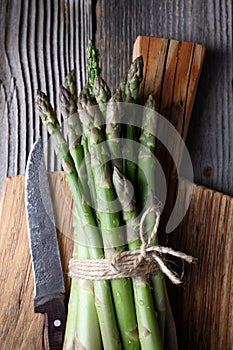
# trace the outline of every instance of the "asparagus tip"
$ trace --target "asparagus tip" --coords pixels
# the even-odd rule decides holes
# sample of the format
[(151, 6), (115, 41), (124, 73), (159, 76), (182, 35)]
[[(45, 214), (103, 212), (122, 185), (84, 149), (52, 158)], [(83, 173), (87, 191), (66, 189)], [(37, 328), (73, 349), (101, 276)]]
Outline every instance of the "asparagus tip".
[(121, 181), (121, 174), (117, 167), (114, 166), (113, 171), (113, 182), (115, 186), (115, 182), (116, 184), (120, 179)]
[(118, 167), (114, 167), (113, 172), (113, 183), (118, 197), (124, 211), (130, 211), (136, 209), (136, 205), (134, 195), (134, 190), (132, 185), (130, 181), (126, 179), (124, 175), (116, 168)]
[(154, 98), (152, 94), (150, 94), (147, 99), (144, 106), (147, 108), (149, 108), (156, 111), (158, 110), (158, 107)]
[(87, 48), (87, 66), (88, 76), (88, 80), (91, 86), (92, 87), (94, 83), (94, 80), (96, 76), (101, 74), (101, 70), (99, 64), (99, 52), (96, 48), (92, 40), (89, 40)]
[(62, 85), (60, 87), (59, 98), (61, 103), (65, 105), (70, 104), (72, 101), (72, 96), (70, 92), (67, 88)]
[(48, 126), (49, 125), (51, 126), (49, 127), (56, 130), (59, 125), (59, 123), (56, 116), (53, 108), (49, 101), (48, 96), (43, 92), (39, 90), (37, 90), (37, 94), (36, 105), (39, 112), (39, 116), (40, 116), (43, 123)]
[(106, 103), (109, 99), (111, 95), (110, 89), (109, 88), (106, 83), (102, 78), (100, 75), (96, 75), (94, 79), (93, 87), (92, 88), (92, 92), (94, 96), (96, 99), (97, 103)]
[(77, 96), (76, 79), (76, 73), (75, 68), (68, 73), (68, 74), (65, 79), (64, 85), (66, 89), (70, 92), (73, 97), (76, 98)]

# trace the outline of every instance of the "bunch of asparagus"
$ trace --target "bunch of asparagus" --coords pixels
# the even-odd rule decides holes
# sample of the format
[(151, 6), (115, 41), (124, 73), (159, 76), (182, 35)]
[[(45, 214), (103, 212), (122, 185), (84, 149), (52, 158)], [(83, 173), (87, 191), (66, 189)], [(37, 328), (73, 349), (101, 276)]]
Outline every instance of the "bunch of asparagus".
[[(99, 53), (90, 40), (87, 50), (88, 63), (87, 61), (88, 82), (78, 96), (77, 92), (75, 71), (70, 72), (60, 90), (60, 101), (62, 114), (67, 132), (66, 138), (62, 135), (60, 126), (54, 110), (45, 94), (39, 90), (37, 96), (37, 104), (40, 116), (53, 140), (56, 153), (63, 167), (75, 205), (74, 226), (74, 245), (73, 258), (82, 259), (112, 259), (125, 250), (134, 250), (140, 247), (138, 209), (146, 206), (149, 193), (152, 199), (155, 192), (154, 176), (150, 159), (145, 152), (146, 147), (154, 154), (155, 148), (154, 128), (156, 127), (155, 116), (156, 105), (152, 96), (148, 97), (139, 139), (135, 126), (127, 124), (127, 119), (121, 121), (121, 108), (119, 102), (136, 103), (140, 83), (142, 79), (143, 65), (142, 57), (136, 58), (131, 65), (128, 72), (122, 80), (119, 88), (112, 96), (108, 87), (102, 77), (99, 62)], [(101, 280), (92, 281), (73, 278), (71, 285), (64, 349), (108, 350), (125, 349), (159, 350), (165, 348), (167, 343), (173, 349), (177, 348), (176, 332), (168, 298), (163, 274), (159, 272), (154, 276), (114, 279), (110, 282)], [(129, 149), (133, 162), (121, 158), (121, 137), (140, 142), (138, 155), (133, 148)], [(140, 187), (140, 203), (131, 194), (132, 185)], [(149, 228), (146, 234), (150, 235), (156, 215), (150, 215), (146, 220)], [(129, 239), (126, 243), (123, 227), (124, 222)], [(158, 243), (156, 238), (152, 244)], [(144, 179), (151, 179), (148, 183)]]

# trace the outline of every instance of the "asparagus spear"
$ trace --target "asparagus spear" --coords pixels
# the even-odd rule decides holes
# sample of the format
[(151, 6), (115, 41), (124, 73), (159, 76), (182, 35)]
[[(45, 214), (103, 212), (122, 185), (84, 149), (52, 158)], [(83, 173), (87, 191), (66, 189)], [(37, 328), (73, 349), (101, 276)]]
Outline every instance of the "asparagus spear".
[(89, 125), (86, 125), (87, 118), (85, 118), (86, 111), (84, 106), (91, 105), (91, 95), (90, 97), (88, 86), (86, 86), (82, 91), (80, 94), (78, 104), (78, 108), (80, 119), (86, 121), (82, 123), (82, 125), (83, 133), (81, 142), (83, 147), (86, 170), (88, 178), (88, 183), (90, 194), (92, 207), (95, 208), (96, 206), (96, 191), (93, 176), (91, 169), (91, 165), (90, 153), (88, 147), (88, 141)]
[[(120, 88), (121, 93), (123, 98), (123, 102), (136, 103), (140, 83), (142, 79), (143, 67), (143, 60), (141, 56), (138, 56), (132, 63), (129, 69), (127, 76), (121, 81)], [(124, 160), (123, 171), (132, 184), (134, 184), (137, 166), (136, 165), (137, 157), (135, 149), (133, 143), (127, 143), (127, 151), (129, 156), (132, 161)], [(127, 119), (122, 121), (126, 124), (124, 135), (125, 138), (131, 140), (137, 140), (136, 134), (136, 130), (135, 126), (131, 125), (132, 124), (127, 123)]]
[[(98, 319), (95, 305), (94, 286), (92, 281), (88, 281), (76, 278), (73, 278), (71, 282), (71, 288), (68, 309), (68, 313), (65, 337), (63, 349), (68, 350), (83, 348), (91, 350), (92, 349), (102, 350), (102, 343)], [(83, 243), (83, 237), (80, 237), (80, 227), (78, 219), (78, 213), (74, 218), (74, 245), (73, 258), (89, 259), (89, 252), (87, 247), (78, 245), (77, 242), (82, 241)], [(90, 328), (92, 331), (91, 337), (89, 332), (86, 331)]]
[[(98, 107), (94, 107), (86, 106), (86, 113), (81, 115), (81, 120), (89, 129), (87, 131), (88, 145), (91, 156), (91, 166), (95, 184), (97, 199), (97, 208), (105, 251), (105, 258), (113, 258), (124, 249), (124, 236), (120, 226), (121, 220), (118, 210), (119, 208), (116, 201), (116, 197), (111, 178), (111, 169), (108, 162), (108, 150), (105, 143), (101, 127), (99, 123), (100, 117)], [(129, 279), (117, 279), (111, 281), (112, 290), (116, 314), (124, 349), (139, 349), (140, 347), (137, 332), (137, 328), (132, 289), (131, 282)]]
[[(74, 314), (76, 315), (76, 331), (75, 335), (77, 340), (77, 343), (75, 349), (102, 349), (102, 342), (101, 338), (99, 325), (98, 318), (95, 306), (95, 302), (94, 285), (93, 281), (84, 280), (79, 278), (79, 279), (74, 278), (74, 282), (72, 279), (72, 284), (75, 283), (75, 287), (77, 291), (75, 297), (77, 300), (73, 298), (70, 303)], [(90, 257), (89, 252), (87, 247), (78, 245), (77, 250), (77, 256), (73, 255), (74, 258), (85, 259), (89, 259)], [(83, 234), (80, 229), (80, 225), (77, 213), (74, 219), (74, 228), (77, 239), (77, 241), (83, 241), (83, 237), (79, 236)], [(87, 330), (91, 330), (91, 334)], [(72, 316), (71, 321), (72, 323)]]
[(103, 79), (100, 75), (97, 75), (94, 80), (94, 82), (92, 92), (96, 100), (96, 101), (99, 105), (99, 107), (104, 117), (106, 117), (106, 110), (107, 106), (106, 104), (110, 98), (111, 97), (111, 93), (107, 85)]
[(93, 87), (92, 86), (93, 92), (93, 94), (98, 104), (103, 103), (101, 104), (107, 103), (111, 96), (111, 93), (109, 88), (106, 83), (101, 76), (102, 75), (97, 75), (94, 80)]
[(82, 135), (82, 129), (78, 114), (77, 105), (72, 95), (65, 87), (61, 86), (60, 91), (60, 104), (62, 115), (67, 126), (67, 133), (69, 144), (69, 151), (74, 161), (76, 170), (81, 181), (83, 192), (90, 203), (90, 198), (87, 176), (86, 167), (84, 157), (84, 153), (83, 148), (81, 143)]
[[(72, 349), (75, 347), (82, 347), (86, 349), (101, 349), (102, 340), (101, 339), (97, 315), (94, 302), (93, 282), (75, 278), (72, 281), (70, 298), (69, 303), (69, 309), (65, 339), (66, 349)], [(80, 121), (78, 116), (77, 107), (75, 100), (77, 98), (76, 93), (76, 84), (74, 71), (73, 71), (66, 77), (65, 84), (68, 89), (62, 86), (60, 90), (60, 101), (62, 114), (67, 124), (68, 137), (69, 143), (69, 151), (74, 161), (76, 170), (78, 174), (82, 187), (83, 194), (90, 200), (89, 187), (88, 188), (86, 169), (83, 148), (81, 144), (81, 138), (82, 130)], [(80, 239), (80, 233), (77, 217), (79, 215), (74, 216), (74, 229), (75, 241), (81, 241), (84, 245), (81, 249), (79, 245), (74, 249), (73, 256), (82, 259), (89, 259), (89, 252), (85, 244), (83, 236)], [(83, 330), (92, 328), (93, 335), (90, 338), (90, 334)], [(73, 339), (77, 339), (77, 344), (73, 345)]]
[(76, 75), (75, 70), (73, 70), (69, 72), (65, 79), (64, 87), (69, 91), (72, 96), (75, 102), (77, 99), (77, 92)]
[(143, 60), (142, 56), (138, 56), (132, 63), (128, 71), (127, 77), (126, 75), (121, 82), (120, 86), (120, 90), (122, 93), (124, 97), (124, 101), (126, 102), (135, 103), (137, 102), (138, 93), (140, 84), (142, 80), (143, 68)]
[[(133, 278), (134, 295), (138, 325), (139, 336), (142, 350), (162, 350), (163, 347), (159, 328), (154, 308), (150, 287), (147, 280), (141, 277)], [(124, 219), (127, 224), (127, 232), (128, 246), (129, 250), (140, 249), (140, 242), (138, 232), (139, 222), (136, 207), (136, 202), (134, 198), (132, 198), (131, 188), (126, 178), (114, 167), (113, 180), (116, 191), (122, 207)]]
[[(102, 242), (90, 207), (82, 194), (80, 183), (74, 164), (65, 141), (59, 130), (59, 124), (54, 112), (48, 100), (47, 96), (43, 93), (38, 91), (37, 105), (42, 122), (44, 123), (54, 142), (55, 150), (58, 157), (62, 164), (73, 199), (80, 223), (80, 229), (84, 232), (88, 248), (90, 258), (95, 259), (103, 258)], [(95, 281), (94, 284), (95, 302), (104, 348), (112, 350), (121, 349), (121, 345), (116, 323), (113, 306), (110, 287), (109, 283), (105, 281)], [(80, 244), (79, 253), (75, 250), (74, 254), (81, 254), (80, 251), (84, 247)], [(89, 328), (85, 331), (91, 331)]]
[(113, 156), (112, 162), (113, 166), (116, 166), (121, 172), (122, 170), (123, 164), (122, 159), (121, 142), (120, 137), (121, 139), (121, 108), (118, 102), (122, 102), (121, 94), (120, 94), (119, 90), (117, 90), (108, 103), (107, 107), (106, 120), (106, 136), (108, 141), (108, 145), (111, 153), (112, 158)]
[(145, 107), (143, 115), (142, 125), (141, 129), (142, 131), (139, 140), (141, 145), (139, 149), (138, 160), (138, 164), (137, 181), (140, 189), (141, 201), (142, 208), (146, 204), (149, 193), (152, 192), (153, 196), (155, 195), (155, 183), (154, 170), (152, 167), (153, 163), (150, 155), (155, 153), (155, 135), (157, 127), (156, 122), (156, 116), (155, 112), (157, 109), (155, 101), (152, 95), (149, 95), (144, 107)]
[(106, 104), (111, 96), (111, 93), (109, 88), (106, 83), (101, 76), (101, 70), (99, 64), (99, 53), (98, 51), (95, 47), (92, 41), (89, 41), (87, 51), (87, 62), (88, 80), (90, 92), (90, 94), (96, 101), (99, 105), (99, 107), (104, 117), (106, 116)]
[(89, 40), (87, 48), (87, 65), (88, 81), (90, 88), (90, 93), (92, 97), (94, 97), (94, 93), (93, 95), (92, 91), (94, 83), (95, 77), (100, 75), (101, 74), (101, 70), (99, 64), (99, 53), (98, 51), (91, 40)]
[[(151, 155), (155, 153), (155, 136), (157, 125), (155, 112), (157, 109), (154, 98), (150, 94), (145, 104), (146, 109), (143, 115), (142, 130), (140, 138), (140, 144), (142, 145), (139, 150), (138, 161), (138, 185), (141, 198), (140, 202), (142, 206), (150, 205), (149, 201), (155, 199), (155, 189), (154, 170), (152, 166)], [(175, 326), (167, 293), (164, 275), (160, 270), (156, 275), (152, 276), (151, 280), (153, 288), (153, 297), (158, 316), (159, 325), (162, 339), (164, 341), (166, 318), (169, 322), (172, 332), (173, 344), (177, 343), (176, 335), (174, 331)], [(147, 218), (146, 222), (148, 230), (146, 234), (150, 235), (155, 222), (155, 217), (153, 213), (150, 213)], [(157, 245), (158, 241), (156, 236), (152, 244)]]

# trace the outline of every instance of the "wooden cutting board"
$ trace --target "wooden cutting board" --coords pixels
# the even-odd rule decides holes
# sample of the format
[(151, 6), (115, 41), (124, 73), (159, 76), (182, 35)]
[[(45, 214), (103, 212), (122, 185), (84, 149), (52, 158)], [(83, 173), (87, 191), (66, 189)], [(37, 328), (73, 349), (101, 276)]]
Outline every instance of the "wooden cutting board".
[[(24, 198), (24, 178), (20, 176), (6, 179), (3, 187), (0, 208), (0, 300), (1, 304), (0, 315), (0, 339), (1, 349), (40, 349), (45, 346), (44, 341), (44, 317), (33, 313), (33, 281), (25, 217)], [(149, 93), (153, 94), (159, 107), (159, 111), (173, 124), (184, 139), (187, 134), (189, 120), (206, 49), (202, 45), (173, 40), (150, 37), (138, 37), (134, 45), (133, 56), (143, 55), (144, 62), (144, 76), (140, 90), (140, 101), (143, 102)], [(67, 274), (67, 268), (72, 249), (72, 241), (69, 237), (72, 232), (72, 202), (63, 173), (52, 173), (50, 177), (56, 224), (67, 291), (69, 290), (69, 280)], [(175, 194), (175, 183), (171, 175), (173, 173), (172, 160), (165, 156), (162, 147), (158, 144), (156, 155), (161, 162), (170, 187), (168, 201), (170, 205), (174, 202)], [(185, 349), (192, 349), (193, 340), (192, 325), (190, 325), (190, 336), (185, 343)], [(200, 334), (204, 330), (200, 329), (194, 336), (200, 340)], [(204, 223), (206, 212), (202, 211), (202, 221)], [(181, 307), (183, 302), (188, 303), (187, 298), (179, 301)], [(200, 242), (204, 242), (201, 238), (203, 232), (199, 232)], [(200, 191), (199, 187), (195, 187), (195, 193)], [(203, 313), (207, 312), (208, 308), (203, 307)], [(193, 288), (191, 281), (187, 288)], [(192, 232), (185, 232), (186, 237)], [(166, 212), (169, 216), (169, 205)], [(183, 250), (187, 248), (184, 243)], [(216, 245), (219, 240), (215, 239)], [(196, 197), (194, 195), (193, 204)]]
[[(18, 349), (31, 350), (44, 348), (44, 316), (38, 314), (34, 314), (34, 306), (33, 299), (34, 295), (33, 284), (34, 286), (27, 231), (24, 198), (24, 176), (19, 176), (15, 177), (10, 177), (6, 179), (3, 186), (0, 207), (0, 300), (1, 304), (0, 313), (0, 348), (5, 350)], [(67, 273), (68, 262), (70, 258), (72, 250), (72, 241), (69, 237), (72, 233), (72, 203), (70, 194), (63, 173), (54, 173), (50, 175), (51, 194), (54, 206), (54, 210), (56, 225), (59, 229), (57, 231), (67, 293), (69, 290), (69, 281)], [(63, 214), (68, 212), (68, 216)]]

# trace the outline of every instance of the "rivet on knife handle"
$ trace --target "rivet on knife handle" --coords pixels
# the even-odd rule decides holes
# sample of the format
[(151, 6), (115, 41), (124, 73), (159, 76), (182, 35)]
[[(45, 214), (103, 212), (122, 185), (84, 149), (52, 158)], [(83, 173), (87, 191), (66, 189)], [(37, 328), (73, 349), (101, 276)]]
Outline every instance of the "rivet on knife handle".
[(46, 326), (48, 334), (48, 340), (49, 350), (62, 350), (63, 346), (64, 337), (66, 321), (66, 317), (67, 313), (65, 304), (64, 295), (55, 296), (49, 300), (44, 300), (41, 305), (35, 305), (35, 313), (42, 313), (46, 314)]

